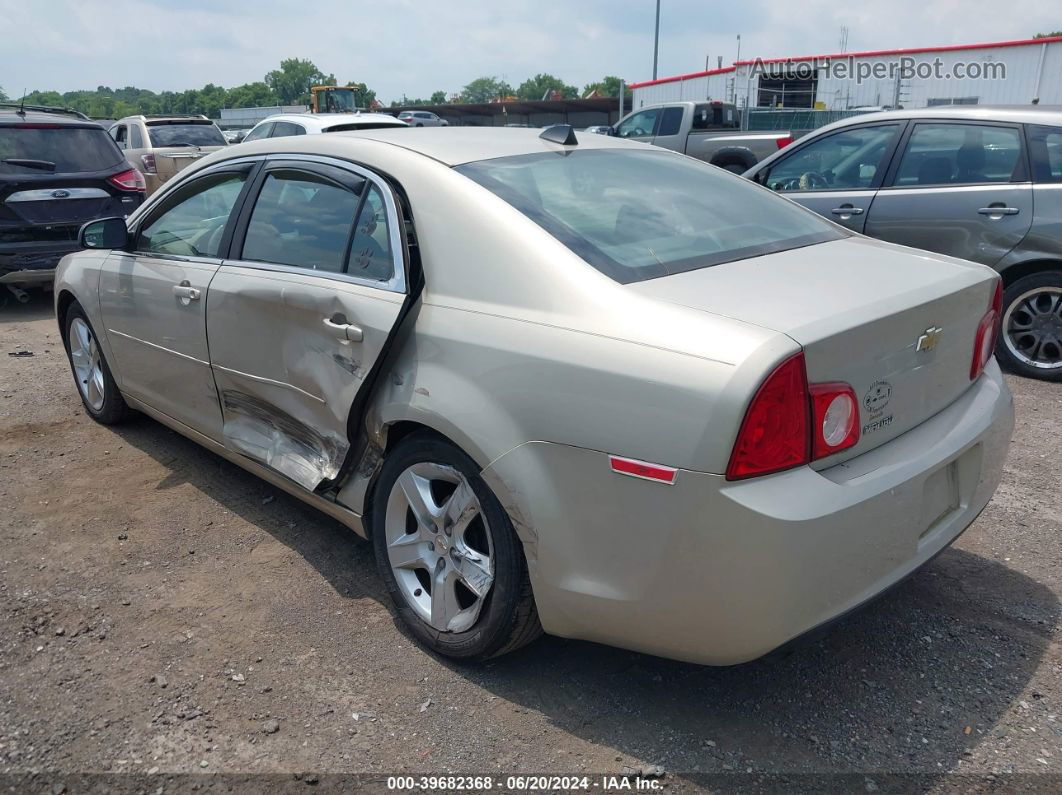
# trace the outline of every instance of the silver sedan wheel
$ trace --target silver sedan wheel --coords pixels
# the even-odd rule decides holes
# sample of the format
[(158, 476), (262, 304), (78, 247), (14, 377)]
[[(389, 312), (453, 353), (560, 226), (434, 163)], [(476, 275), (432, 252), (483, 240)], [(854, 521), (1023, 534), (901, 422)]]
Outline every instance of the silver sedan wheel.
[(1005, 313), (1002, 324), (1005, 345), (1016, 358), (1030, 366), (1042, 369), (1054, 369), (1062, 367), (1062, 289), (1049, 287), (1038, 287), (1023, 294), (1010, 304)]
[(70, 352), (78, 387), (86, 403), (95, 411), (100, 411), (104, 403), (104, 377), (102, 359), (97, 342), (89, 326), (81, 317), (74, 319), (70, 326), (69, 335)]
[(438, 631), (461, 632), (474, 625), (494, 580), (494, 559), (490, 528), (479, 501), (465, 476), (453, 467), (422, 461), (409, 467), (397, 478), (388, 498), (384, 525), (388, 557), (394, 577), (405, 600), (423, 621)]

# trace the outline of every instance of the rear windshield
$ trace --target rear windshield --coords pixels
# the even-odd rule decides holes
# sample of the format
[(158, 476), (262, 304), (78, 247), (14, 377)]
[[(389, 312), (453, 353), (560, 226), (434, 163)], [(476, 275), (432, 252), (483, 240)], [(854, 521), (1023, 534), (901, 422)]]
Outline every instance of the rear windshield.
[(795, 204), (713, 166), (665, 151), (591, 149), (500, 158), (461, 165), (456, 170), (483, 186), (535, 221), (589, 264), (620, 283), (629, 283), (841, 238), (847, 234)]
[[(0, 174), (36, 174), (94, 172), (109, 169), (122, 161), (124, 157), (113, 141), (103, 129), (60, 126), (51, 127), (26, 125), (0, 127)], [(54, 163), (55, 169), (29, 168), (9, 160), (30, 160)]]
[(407, 127), (408, 125), (392, 122), (383, 121), (381, 122), (351, 123), (335, 125), (324, 129), (323, 132), (336, 132), (366, 130), (385, 128)]
[(154, 124), (148, 123), (148, 133), (153, 147), (180, 146), (184, 145), (197, 146), (222, 146), (227, 145), (224, 137), (218, 128), (211, 123), (172, 123)]

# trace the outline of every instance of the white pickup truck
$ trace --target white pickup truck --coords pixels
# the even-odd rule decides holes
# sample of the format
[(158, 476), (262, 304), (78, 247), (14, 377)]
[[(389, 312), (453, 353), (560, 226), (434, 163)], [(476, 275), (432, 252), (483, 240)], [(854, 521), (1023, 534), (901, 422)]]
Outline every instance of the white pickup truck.
[(740, 174), (771, 154), (789, 144), (794, 139), (789, 131), (741, 131), (739, 111), (734, 105), (717, 101), (680, 101), (641, 107), (621, 119), (615, 125), (601, 130), (607, 134), (642, 141), (683, 153)]

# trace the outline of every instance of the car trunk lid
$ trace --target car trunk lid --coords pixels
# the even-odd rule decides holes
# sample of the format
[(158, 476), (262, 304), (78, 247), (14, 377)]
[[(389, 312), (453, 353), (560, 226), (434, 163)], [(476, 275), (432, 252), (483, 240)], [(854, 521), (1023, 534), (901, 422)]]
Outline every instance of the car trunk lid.
[(889, 441), (946, 408), (969, 388), (976, 328), (990, 306), (996, 276), (984, 266), (860, 238), (850, 238), (630, 284), (630, 288), (650, 297), (750, 323), (788, 335), (803, 347), (810, 383), (844, 381), (854, 388), (859, 404), (861, 436), (856, 446), (813, 464), (819, 468), (838, 463)]

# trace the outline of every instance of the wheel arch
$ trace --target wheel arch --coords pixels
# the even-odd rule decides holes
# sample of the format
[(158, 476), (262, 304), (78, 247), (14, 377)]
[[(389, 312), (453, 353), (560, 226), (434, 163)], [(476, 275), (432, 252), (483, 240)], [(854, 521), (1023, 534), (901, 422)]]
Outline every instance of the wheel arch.
[(76, 296), (68, 289), (63, 288), (58, 292), (55, 299), (56, 315), (60, 333), (64, 346), (68, 344), (67, 337), (67, 330), (66, 317), (69, 310), (72, 305), (77, 302)]
[(1008, 288), (1013, 284), (1024, 277), (1043, 272), (1054, 270), (1062, 270), (1062, 259), (1039, 258), (1012, 264), (1000, 271), (1004, 289)]
[(754, 153), (748, 147), (734, 146), (721, 148), (715, 153), (708, 162), (712, 165), (723, 167), (727, 165), (736, 164), (744, 165), (746, 169), (753, 167), (758, 161)]

